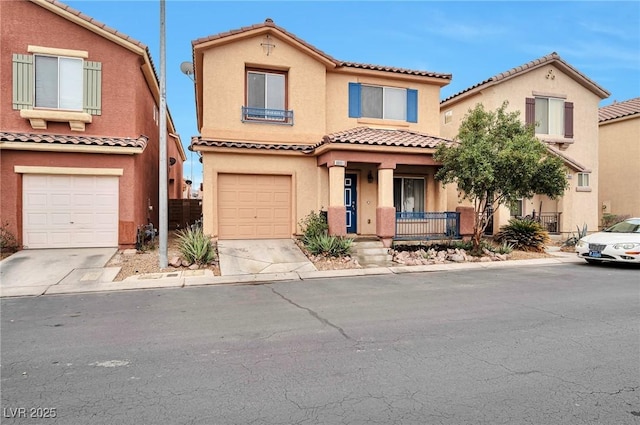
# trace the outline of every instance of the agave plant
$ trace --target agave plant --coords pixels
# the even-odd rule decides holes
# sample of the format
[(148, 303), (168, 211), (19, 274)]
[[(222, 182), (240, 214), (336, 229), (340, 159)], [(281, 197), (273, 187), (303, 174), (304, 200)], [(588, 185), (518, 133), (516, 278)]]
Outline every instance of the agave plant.
[(183, 256), (188, 262), (202, 265), (210, 263), (215, 258), (216, 254), (215, 249), (211, 243), (210, 237), (204, 234), (201, 228), (187, 228), (177, 232), (177, 236), (179, 240), (179, 250)]
[(548, 233), (538, 221), (527, 219), (511, 219), (507, 225), (501, 227), (500, 231), (493, 238), (499, 243), (508, 243), (515, 249), (526, 251), (543, 252), (546, 244), (550, 241)]

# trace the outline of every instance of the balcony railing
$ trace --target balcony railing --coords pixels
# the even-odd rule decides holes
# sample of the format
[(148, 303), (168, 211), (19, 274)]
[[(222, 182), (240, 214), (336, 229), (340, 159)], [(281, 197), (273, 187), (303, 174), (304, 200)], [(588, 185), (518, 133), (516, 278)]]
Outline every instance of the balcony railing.
[(287, 110), (271, 109), (248, 107), (242, 107), (242, 122), (256, 122), (278, 124), (293, 125), (293, 119), (294, 115), (292, 110)]
[(460, 213), (456, 212), (396, 212), (396, 223), (395, 240), (429, 240), (452, 239), (460, 239), (460, 225), (459, 223)]

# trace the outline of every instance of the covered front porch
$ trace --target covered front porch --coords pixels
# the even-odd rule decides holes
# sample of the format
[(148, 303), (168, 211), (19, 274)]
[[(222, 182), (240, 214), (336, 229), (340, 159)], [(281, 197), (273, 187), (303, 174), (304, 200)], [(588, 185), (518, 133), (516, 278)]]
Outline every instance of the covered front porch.
[(433, 158), (436, 145), (450, 141), (431, 136), (404, 131), (363, 128), (354, 130), (357, 134), (350, 133), (347, 139), (343, 133), (330, 135), (326, 143), (317, 148), (317, 166), (328, 168), (328, 192), (329, 204), (326, 209), (330, 235), (376, 236), (387, 246), (391, 246), (392, 240), (423, 240), (453, 238), (460, 238), (460, 212), (446, 211), (447, 201), (447, 191), (434, 177), (439, 166)]

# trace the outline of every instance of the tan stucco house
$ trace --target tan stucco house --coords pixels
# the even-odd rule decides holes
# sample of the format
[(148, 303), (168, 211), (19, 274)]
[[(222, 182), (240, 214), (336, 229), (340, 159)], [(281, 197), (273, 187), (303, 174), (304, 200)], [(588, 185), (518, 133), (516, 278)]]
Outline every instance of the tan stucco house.
[(640, 217), (640, 187), (631, 175), (635, 176), (640, 168), (640, 97), (615, 103), (599, 108), (599, 194), (600, 216), (605, 213), (622, 216), (627, 215), (634, 217)]
[[(449, 139), (455, 139), (461, 122), (468, 111), (480, 103), (488, 110), (496, 110), (507, 100), (509, 111), (520, 111), (520, 117), (526, 124), (535, 124), (536, 137), (545, 143), (551, 153), (563, 159), (566, 165), (569, 188), (562, 197), (554, 200), (541, 196), (523, 200), (513, 208), (500, 207), (495, 213), (492, 228), (488, 228), (488, 233), (494, 233), (513, 216), (538, 216), (551, 233), (572, 232), (586, 224), (589, 230), (596, 230), (598, 226), (599, 211), (598, 196), (598, 103), (610, 93), (566, 62), (555, 52), (489, 78), (443, 100), (440, 105), (441, 135)], [(456, 188), (449, 185), (448, 209), (454, 208), (458, 201)]]
[[(433, 179), (437, 165), (432, 156), (438, 144), (451, 142), (440, 137), (439, 112), (440, 89), (451, 81), (450, 74), (347, 62), (337, 60), (268, 20), (262, 23), (192, 41), (194, 63), (198, 135), (192, 138), (191, 149), (201, 154), (203, 165), (203, 209), (204, 231), (218, 239), (288, 238), (301, 233), (300, 221), (312, 211), (326, 211), (331, 234), (376, 236), (388, 243), (399, 233), (411, 233), (409, 228), (396, 228), (396, 211), (400, 221), (431, 212), (446, 212), (446, 191)], [(447, 232), (444, 227), (432, 232)]]
[[(0, 167), (1, 179), (0, 218), (4, 227), (15, 235), (20, 246), (26, 248), (110, 247), (134, 247), (139, 226), (151, 225), (158, 226), (159, 114), (159, 85), (151, 58), (146, 46), (57, 1), (51, 0), (0, 1)], [(186, 157), (170, 116), (167, 120), (168, 198), (182, 197), (182, 165)]]

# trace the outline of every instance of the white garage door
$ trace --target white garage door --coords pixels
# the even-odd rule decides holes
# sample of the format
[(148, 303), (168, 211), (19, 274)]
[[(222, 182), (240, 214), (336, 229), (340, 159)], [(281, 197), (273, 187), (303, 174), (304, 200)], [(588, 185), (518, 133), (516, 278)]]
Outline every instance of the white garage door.
[(257, 175), (219, 174), (218, 179), (218, 205), (219, 239), (258, 239), (291, 238), (291, 177), (278, 175)]
[(23, 178), (23, 243), (26, 248), (112, 247), (118, 246), (118, 176), (55, 175), (25, 174)]

